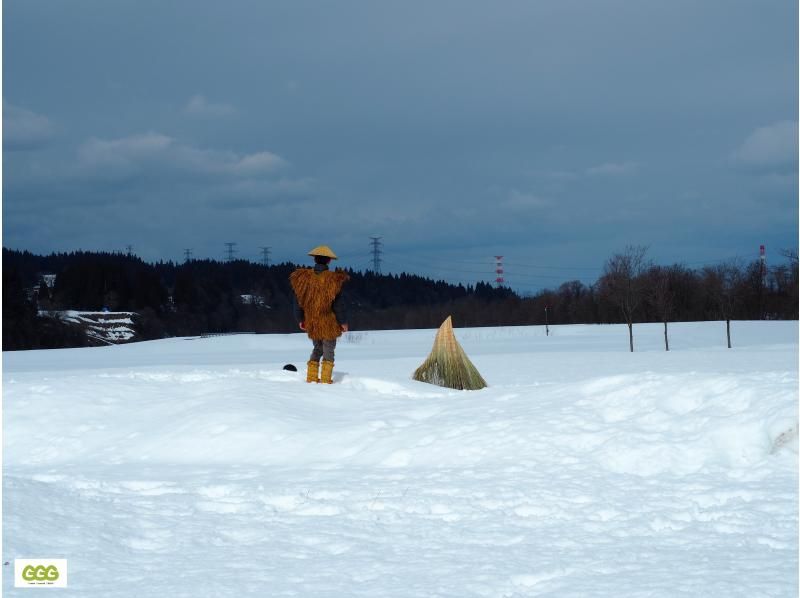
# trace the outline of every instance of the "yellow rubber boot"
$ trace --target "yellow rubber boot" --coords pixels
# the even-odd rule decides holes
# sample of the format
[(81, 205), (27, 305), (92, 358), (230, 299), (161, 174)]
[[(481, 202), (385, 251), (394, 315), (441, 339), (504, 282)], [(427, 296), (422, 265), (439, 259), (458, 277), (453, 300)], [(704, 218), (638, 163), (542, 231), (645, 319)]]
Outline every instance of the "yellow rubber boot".
[(306, 363), (308, 367), (307, 372), (307, 376), (306, 383), (319, 383), (319, 361), (310, 361)]
[(332, 361), (322, 360), (322, 368), (320, 382), (327, 384), (332, 384), (332, 375), (334, 362)]

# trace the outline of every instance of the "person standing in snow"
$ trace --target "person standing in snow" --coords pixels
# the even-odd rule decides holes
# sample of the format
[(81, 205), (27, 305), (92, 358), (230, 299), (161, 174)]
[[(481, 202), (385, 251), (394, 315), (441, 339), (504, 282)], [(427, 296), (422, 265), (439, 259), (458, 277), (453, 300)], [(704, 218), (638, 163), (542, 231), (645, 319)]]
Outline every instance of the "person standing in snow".
[[(341, 296), (343, 286), (349, 279), (349, 275), (338, 269), (334, 271), (329, 270), (330, 261), (338, 258), (328, 246), (323, 245), (314, 248), (307, 254), (314, 258), (315, 264), (314, 268), (299, 268), (290, 275), (289, 280), (296, 297), (295, 313), (300, 329), (305, 331), (314, 344), (307, 366), (307, 382), (318, 382), (331, 384), (337, 338), (349, 330)], [(323, 361), (320, 375), (320, 357)]]

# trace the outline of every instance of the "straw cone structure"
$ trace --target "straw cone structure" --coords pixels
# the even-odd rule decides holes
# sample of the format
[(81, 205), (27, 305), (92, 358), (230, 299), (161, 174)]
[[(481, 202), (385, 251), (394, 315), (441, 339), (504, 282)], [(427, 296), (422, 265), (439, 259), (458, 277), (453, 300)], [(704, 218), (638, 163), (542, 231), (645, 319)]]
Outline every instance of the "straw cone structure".
[(426, 360), (414, 373), (413, 379), (419, 381), (460, 390), (476, 390), (487, 387), (486, 383), (455, 338), (452, 325), (452, 320), (449, 315), (438, 330), (431, 353)]

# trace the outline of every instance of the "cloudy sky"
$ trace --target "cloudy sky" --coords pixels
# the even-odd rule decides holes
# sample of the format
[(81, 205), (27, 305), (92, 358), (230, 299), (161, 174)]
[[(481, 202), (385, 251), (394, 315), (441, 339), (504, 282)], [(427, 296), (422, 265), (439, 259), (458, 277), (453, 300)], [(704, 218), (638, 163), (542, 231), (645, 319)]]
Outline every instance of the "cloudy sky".
[(525, 292), (573, 279), (593, 282), (608, 255), (630, 244), (648, 245), (655, 261), (699, 265), (738, 256), (754, 258), (763, 242), (772, 261), (779, 261), (778, 249), (798, 246), (797, 0), (636, 0), (571, 0), (387, 2), (72, 0), (5, 0), (3, 12), (3, 246), (39, 252), (132, 249), (143, 258), (181, 260), (187, 247), (195, 258), (224, 258), (226, 242), (237, 242), (238, 257), (258, 261), (267, 245), (273, 261), (301, 261), (312, 246), (327, 243), (342, 256), (341, 264), (361, 269), (370, 266), (370, 236), (382, 236), (384, 271), (408, 271), (468, 282), (493, 278), (492, 255), (504, 255), (508, 283)]

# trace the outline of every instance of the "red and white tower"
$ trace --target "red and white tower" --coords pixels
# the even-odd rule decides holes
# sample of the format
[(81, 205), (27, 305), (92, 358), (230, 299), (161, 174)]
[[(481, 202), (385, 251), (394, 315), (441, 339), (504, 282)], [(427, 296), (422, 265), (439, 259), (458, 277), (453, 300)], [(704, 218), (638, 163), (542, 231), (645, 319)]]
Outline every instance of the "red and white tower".
[(760, 318), (765, 319), (764, 298), (764, 294), (767, 284), (767, 270), (766, 265), (765, 246), (760, 244), (760, 256), (759, 260), (760, 268), (760, 276), (758, 292), (759, 310)]
[(505, 280), (504, 279), (503, 256), (495, 256), (496, 262), (496, 272), (495, 270), (497, 276), (495, 280), (497, 287), (499, 287), (504, 284)]

